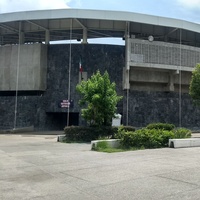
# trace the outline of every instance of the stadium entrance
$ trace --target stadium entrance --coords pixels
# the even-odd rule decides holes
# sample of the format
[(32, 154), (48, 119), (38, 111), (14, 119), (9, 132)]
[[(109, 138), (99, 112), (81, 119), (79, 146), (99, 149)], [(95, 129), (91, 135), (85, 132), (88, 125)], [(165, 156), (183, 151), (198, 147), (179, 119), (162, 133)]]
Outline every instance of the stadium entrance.
[[(47, 113), (47, 117), (48, 121), (50, 121), (49, 125), (50, 124), (51, 124), (51, 128), (55, 130), (63, 130), (66, 125), (67, 127), (67, 118), (68, 114), (67, 113), (59, 112), (49, 112), (51, 113)], [(78, 126), (79, 124), (79, 113), (70, 112), (69, 115), (69, 126)]]

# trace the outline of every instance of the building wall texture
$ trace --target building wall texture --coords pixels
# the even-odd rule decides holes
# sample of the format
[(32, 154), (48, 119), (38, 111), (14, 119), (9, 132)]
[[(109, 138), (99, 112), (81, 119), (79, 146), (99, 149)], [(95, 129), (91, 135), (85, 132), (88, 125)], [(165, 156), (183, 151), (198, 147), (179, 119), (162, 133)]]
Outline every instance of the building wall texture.
[[(26, 91), (19, 93), (17, 111), (17, 127), (22, 127), (34, 125), (36, 129), (46, 130), (51, 129), (60, 129), (59, 121), (61, 113), (66, 114), (67, 112), (67, 108), (60, 108), (58, 105), (61, 100), (68, 99), (69, 65), (69, 52), (70, 46), (65, 44), (66, 45), (49, 45), (48, 49), (47, 76), (47, 88), (45, 92), (26, 92)], [(100, 45), (77, 45), (71, 45), (71, 53), (72, 57), (71, 61), (71, 77), (70, 88), (71, 98), (69, 98), (75, 102), (73, 108), (70, 108), (70, 113), (79, 113), (79, 125), (86, 123), (80, 118), (80, 108), (78, 104), (80, 97), (76, 90), (76, 86), (79, 81), (79, 62), (81, 58), (84, 73), (87, 72), (87, 76), (89, 77), (99, 69), (103, 73), (106, 69), (110, 75), (111, 81), (116, 81), (117, 85), (116, 89), (119, 95), (123, 95), (122, 86), (122, 69), (124, 65), (124, 46)], [(0, 119), (0, 128), (2, 129), (13, 128), (15, 111), (15, 93), (5, 92), (1, 92), (0, 97), (0, 110), (1, 114)], [(123, 102), (121, 101), (118, 106), (118, 112), (123, 113)]]
[[(182, 127), (186, 127), (195, 130), (199, 129), (200, 125), (200, 110), (198, 107), (194, 106), (190, 97), (188, 94), (181, 94), (181, 104), (180, 103), (179, 94), (175, 92), (157, 92), (135, 91), (130, 91), (129, 96), (129, 107), (128, 111), (129, 117), (128, 123), (136, 127), (143, 127), (150, 123), (157, 122), (172, 123), (177, 126), (181, 125)], [(126, 98), (124, 95), (124, 108), (126, 105)], [(179, 112), (180, 104), (181, 106), (181, 117)], [(125, 111), (124, 116), (127, 115)]]
[(45, 91), (46, 87), (46, 81), (47, 59), (47, 50), (46, 46), (38, 43), (37, 44), (27, 45), (29, 44), (21, 45), (16, 45), (0, 46), (0, 91), (16, 91), (16, 83), (18, 82), (17, 90), (24, 91), (30, 91), (35, 90)]
[[(58, 107), (59, 102), (64, 99), (68, 99), (69, 54), (70, 45), (66, 44), (48, 45), (47, 80), (47, 89), (43, 92), (27, 92), (19, 93), (17, 111), (17, 127), (24, 127), (34, 125), (35, 129), (40, 130), (52, 130), (64, 128), (64, 123), (60, 124), (61, 116), (67, 113), (67, 109)], [(118, 104), (118, 112), (122, 114), (123, 118), (123, 124), (126, 124), (127, 101), (126, 96), (126, 91), (122, 91), (122, 72), (125, 61), (125, 50), (124, 46), (104, 45), (97, 45), (93, 44), (87, 45), (73, 44), (71, 47), (72, 51), (71, 74), (71, 91), (70, 89), (71, 98), (74, 102), (73, 108), (70, 108), (70, 113), (77, 113), (79, 116), (79, 125), (84, 125), (85, 122), (80, 117), (80, 108), (78, 104), (80, 97), (75, 88), (79, 81), (79, 62), (81, 58), (83, 71), (87, 73), (88, 78), (99, 69), (101, 72), (108, 71), (111, 81), (116, 81), (118, 95), (123, 95), (124, 97), (122, 101)], [(129, 91), (128, 124), (137, 127), (141, 127), (153, 122), (163, 122), (174, 123), (175, 125), (179, 125), (179, 94), (175, 92), (138, 91), (131, 90)], [(13, 128), (14, 121), (15, 101), (15, 93), (1, 92), (0, 97), (0, 129), (4, 129)], [(181, 109), (182, 126), (197, 129), (200, 127), (200, 109), (194, 106), (189, 95), (187, 94), (182, 94)]]
[(130, 49), (131, 47), (130, 53), (131, 51), (131, 61), (137, 63), (148, 63), (166, 65), (168, 65), (181, 66), (179, 65), (193, 68), (200, 60), (200, 48), (189, 46), (183, 45), (164, 42), (157, 42), (159, 41), (150, 42), (146, 40), (132, 39), (130, 39), (131, 44)]

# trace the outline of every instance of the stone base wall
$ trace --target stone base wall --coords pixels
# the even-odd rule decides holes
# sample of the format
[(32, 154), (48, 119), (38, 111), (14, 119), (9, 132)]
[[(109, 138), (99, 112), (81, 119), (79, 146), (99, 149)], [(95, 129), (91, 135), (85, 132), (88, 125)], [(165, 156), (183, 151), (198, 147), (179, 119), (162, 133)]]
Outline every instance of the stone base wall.
[[(67, 108), (59, 108), (59, 102), (68, 98), (69, 68), (69, 45), (48, 45), (48, 52), (47, 75), (47, 89), (43, 92), (32, 92), (24, 91), (19, 94), (18, 99), (17, 127), (25, 127), (33, 125), (36, 130), (54, 130), (63, 129), (67, 122), (66, 115), (67, 117)], [(115, 81), (117, 85), (116, 89), (119, 95), (123, 95), (122, 86), (122, 70), (124, 66), (124, 46), (104, 45), (83, 45), (78, 44), (72, 45), (71, 74), (70, 89), (71, 97), (70, 99), (74, 101), (74, 106), (70, 110), (70, 114), (79, 113), (79, 120), (78, 118), (79, 125), (83, 125), (85, 123), (80, 116), (80, 107), (78, 103), (80, 96), (75, 89), (79, 81), (79, 62), (81, 58), (83, 71), (87, 73), (88, 78), (99, 69), (103, 73), (107, 70), (110, 76), (111, 82)], [(0, 92), (0, 129), (4, 129), (13, 128), (15, 111), (15, 92)], [(123, 101), (121, 101), (118, 106), (118, 112), (122, 113), (123, 109)], [(72, 120), (70, 123), (75, 124)]]
[[(173, 92), (158, 92), (130, 91), (129, 96), (129, 113), (128, 111), (129, 117), (129, 124), (138, 127), (143, 127), (150, 123), (159, 122), (168, 123), (172, 123), (179, 127), (179, 121), (180, 117), (179, 110), (180, 104), (179, 97), (179, 93)], [(181, 126), (193, 129), (193, 130), (197, 129), (198, 131), (200, 128), (200, 107), (193, 105), (192, 101), (189, 94), (181, 94)], [(126, 92), (124, 95), (124, 109), (123, 116), (124, 116), (123, 120), (126, 124)]]
[[(69, 45), (59, 45), (48, 45), (48, 52), (47, 77), (47, 87), (46, 91), (42, 92), (33, 91), (33, 92), (24, 91), (19, 93), (17, 111), (17, 127), (23, 127), (34, 126), (36, 130), (54, 130), (63, 129), (66, 124), (67, 108), (60, 108), (58, 105), (61, 100), (68, 99), (68, 86), (69, 64)], [(124, 96), (123, 100), (119, 103), (117, 112), (122, 114), (122, 118), (123, 124), (126, 124), (126, 91), (122, 91), (122, 71), (125, 61), (125, 50), (124, 46), (104, 45), (72, 45), (71, 88), (71, 98), (74, 102), (74, 107), (69, 109), (73, 117), (78, 115), (78, 125), (85, 125), (80, 115), (80, 109), (78, 102), (80, 98), (79, 94), (76, 91), (76, 86), (79, 81), (79, 62), (81, 57), (82, 63), (83, 71), (87, 73), (88, 78), (99, 69), (101, 72), (108, 71), (111, 81), (115, 81), (117, 86), (117, 93)], [(141, 127), (145, 126), (149, 123), (156, 122), (165, 122), (172, 123), (178, 126), (179, 124), (179, 94), (175, 92), (161, 92), (135, 91), (131, 90), (129, 94), (129, 105), (128, 109), (129, 113), (129, 125), (132, 125), (136, 127)], [(15, 111), (15, 92), (5, 92), (0, 94), (0, 129), (8, 129), (13, 128)], [(182, 96), (182, 126), (200, 130), (200, 109), (194, 106), (189, 95), (184, 93)], [(72, 120), (70, 124), (76, 124)]]
[[(17, 111), (17, 127), (26, 127), (34, 125), (36, 127), (40, 127), (42, 130), (45, 126), (46, 120), (45, 106), (45, 102), (43, 96), (36, 96), (38, 95), (32, 96), (28, 96), (24, 95), (22, 96), (18, 96)], [(14, 128), (15, 108), (15, 96), (0, 96), (0, 114), (1, 112), (0, 119), (0, 129), (10, 129)]]

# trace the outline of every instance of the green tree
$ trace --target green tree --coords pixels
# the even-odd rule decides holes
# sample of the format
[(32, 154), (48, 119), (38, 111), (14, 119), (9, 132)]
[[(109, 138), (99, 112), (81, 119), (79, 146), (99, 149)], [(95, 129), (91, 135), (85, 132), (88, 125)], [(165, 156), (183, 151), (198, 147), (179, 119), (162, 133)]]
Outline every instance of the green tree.
[(192, 73), (192, 78), (190, 83), (189, 92), (190, 95), (195, 103), (200, 105), (200, 64), (197, 64), (194, 71)]
[(83, 81), (79, 84), (78, 84), (76, 88), (78, 92), (82, 95), (82, 99), (78, 102), (82, 106), (87, 105), (87, 108), (81, 110), (82, 116), (90, 125), (96, 125), (100, 126), (102, 125), (107, 126), (111, 125), (112, 118), (112, 116), (113, 118), (117, 108), (116, 107), (117, 103), (122, 99), (122, 96), (118, 96), (116, 92), (116, 84), (110, 82), (109, 75), (107, 71), (102, 76), (99, 70), (96, 73), (91, 76), (91, 78), (86, 81)]

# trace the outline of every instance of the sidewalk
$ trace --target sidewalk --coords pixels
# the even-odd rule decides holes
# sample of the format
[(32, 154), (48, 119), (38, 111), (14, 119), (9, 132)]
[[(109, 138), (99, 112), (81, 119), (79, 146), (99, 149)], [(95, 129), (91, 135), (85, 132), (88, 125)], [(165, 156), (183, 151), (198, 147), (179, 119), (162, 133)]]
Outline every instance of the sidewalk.
[(90, 144), (78, 144), (74, 143), (70, 144), (58, 143), (56, 135), (28, 135), (0, 134), (0, 200), (7, 200), (78, 200), (123, 200), (155, 200), (164, 200), (175, 199), (173, 200), (199, 199), (200, 193), (200, 148), (194, 148), (172, 149), (168, 148), (125, 152), (109, 154), (90, 151)]

